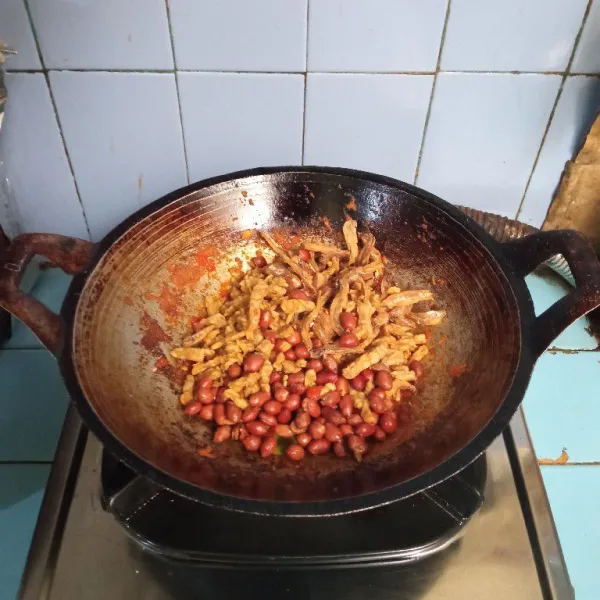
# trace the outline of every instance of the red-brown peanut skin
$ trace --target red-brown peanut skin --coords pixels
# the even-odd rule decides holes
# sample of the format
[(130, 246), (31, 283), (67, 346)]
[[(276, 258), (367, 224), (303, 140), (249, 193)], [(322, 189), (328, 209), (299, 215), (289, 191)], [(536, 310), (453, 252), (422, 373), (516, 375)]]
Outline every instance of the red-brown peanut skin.
[(260, 449), (260, 454), (263, 459), (269, 456), (273, 455), (277, 447), (277, 442), (275, 437), (271, 436), (266, 436), (263, 440)]
[(263, 365), (265, 360), (263, 356), (257, 353), (250, 353), (245, 356), (243, 363), (243, 368), (246, 373), (254, 373), (260, 371)]
[(378, 424), (381, 428), (386, 434), (390, 434), (394, 433), (397, 429), (397, 419), (396, 414), (392, 411), (386, 411), (380, 418)]
[(316, 440), (314, 439), (308, 444), (307, 448), (310, 454), (316, 455), (323, 454), (330, 449), (331, 444), (328, 440), (324, 439), (320, 439)]
[(261, 445), (261, 438), (254, 435), (250, 435), (243, 440), (242, 443), (246, 449), (251, 452), (257, 451)]
[(214, 434), (213, 438), (213, 442), (217, 444), (222, 443), (231, 437), (231, 425), (222, 425), (217, 428)]
[(262, 436), (266, 435), (269, 429), (267, 425), (261, 421), (256, 420), (246, 423), (246, 427), (248, 431), (251, 435)]
[(292, 460), (299, 461), (303, 459), (305, 455), (305, 451), (303, 447), (298, 444), (292, 444), (287, 448), (286, 452), (286, 456)]

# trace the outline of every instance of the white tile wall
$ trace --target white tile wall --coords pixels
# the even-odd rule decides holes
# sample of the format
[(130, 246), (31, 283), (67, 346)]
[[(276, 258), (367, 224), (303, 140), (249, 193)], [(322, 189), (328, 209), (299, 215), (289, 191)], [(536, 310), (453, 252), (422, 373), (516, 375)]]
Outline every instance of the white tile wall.
[(81, 0), (28, 0), (35, 30), (38, 37), (45, 67), (54, 69), (173, 69), (173, 60), (166, 14), (165, 0), (103, 0), (99, 1)]
[(304, 93), (304, 79), (303, 75), (267, 74), (179, 73), (179, 82), (182, 115), (190, 177), (193, 181), (236, 170), (261, 166), (286, 165), (300, 164), (302, 160), (302, 136)]
[(306, 62), (306, 28), (307, 0), (254, 0), (250, 1), (230, 0), (169, 0), (177, 68), (189, 70), (267, 71), (304, 71)]
[(313, 0), (310, 5), (309, 16), (309, 71), (395, 72), (404, 71), (434, 71), (437, 60), (446, 10), (447, 0), (370, 0)]
[(595, 0), (590, 10), (574, 60), (572, 67), (572, 71), (576, 73), (600, 73), (600, 2)]
[(581, 26), (587, 0), (452, 0), (441, 64), (444, 70), (521, 71), (560, 71), (566, 67), (572, 50), (576, 34)]
[(18, 209), (24, 231), (68, 234), (89, 239), (89, 236), (60, 134), (45, 77), (38, 74), (10, 74), (5, 78), (10, 96), (0, 139), (0, 158), (5, 164), (5, 169), (18, 202)]
[(2, 0), (0, 3), (0, 40), (2, 40), (15, 49), (18, 49), (18, 55), (13, 57), (6, 63), (6, 67), (11, 70), (19, 69), (24, 70), (32, 70), (41, 68), (40, 61), (25, 6), (24, 0)]
[(589, 127), (597, 115), (600, 104), (600, 78), (585, 76), (576, 76), (568, 79), (564, 87), (525, 198), (519, 219), (535, 226), (541, 226), (547, 212), (549, 199), (551, 199), (558, 185), (565, 163), (575, 155), (581, 144)]
[(98, 240), (115, 225), (136, 210), (166, 193), (186, 184), (186, 172), (174, 74), (143, 74), (67, 72), (50, 72), (50, 81), (93, 240)]
[(311, 165), (340, 166), (371, 171), (413, 182), (429, 98), (434, 76), (342, 74), (309, 74), (307, 83), (304, 162)]
[(418, 181), (418, 185), (433, 192), (454, 203), (514, 217), (520, 203), (560, 84), (560, 77), (551, 75), (473, 74), (440, 74), (438, 78), (434, 96), (432, 111), (426, 137)]
[[(346, 166), (387, 174), (417, 183), (449, 200), (515, 217), (540, 225), (563, 167), (600, 105), (600, 0), (577, 0), (253, 0), (0, 0), (0, 35), (20, 52), (6, 64), (13, 71), (40, 71), (36, 74), (9, 77), (11, 104), (0, 139), (3, 156), (27, 230), (42, 229), (87, 236), (86, 221), (95, 240), (133, 211), (187, 181), (251, 166), (301, 163)], [(541, 144), (562, 84), (565, 88), (541, 151)], [(42, 68), (48, 69), (55, 98), (48, 94)], [(597, 77), (583, 78), (574, 73), (594, 73)]]

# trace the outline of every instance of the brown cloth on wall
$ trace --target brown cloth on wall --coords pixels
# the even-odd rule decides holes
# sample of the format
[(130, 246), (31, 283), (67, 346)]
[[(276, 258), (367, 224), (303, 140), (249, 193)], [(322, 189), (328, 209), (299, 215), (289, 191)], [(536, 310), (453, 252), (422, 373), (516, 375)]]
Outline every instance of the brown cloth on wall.
[(567, 229), (576, 229), (588, 237), (598, 252), (600, 251), (600, 116), (598, 116), (591, 128), (581, 149), (574, 160), (567, 162), (558, 190), (552, 202), (542, 228), (544, 230)]

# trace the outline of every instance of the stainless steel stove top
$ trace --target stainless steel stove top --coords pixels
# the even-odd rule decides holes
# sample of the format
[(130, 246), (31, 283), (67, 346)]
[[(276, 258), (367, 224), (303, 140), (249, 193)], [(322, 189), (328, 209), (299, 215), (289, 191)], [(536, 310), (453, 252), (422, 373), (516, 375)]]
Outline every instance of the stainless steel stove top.
[(405, 563), (388, 556), (376, 566), (345, 565), (347, 567), (296, 568), (231, 566), (167, 559), (145, 549), (133, 540), (111, 514), (104, 510), (100, 500), (100, 472), (102, 448), (98, 441), (86, 432), (72, 408), (68, 415), (36, 529), (23, 579), (20, 597), (25, 600), (41, 599), (64, 600), (137, 599), (150, 600), (240, 597), (244, 598), (319, 599), (462, 599), (478, 598), (510, 600), (548, 598), (560, 600), (574, 598), (539, 471), (522, 414), (518, 412), (506, 434), (495, 441), (486, 454), (488, 473), (483, 506), (453, 541), (436, 553), (424, 553), (421, 560)]

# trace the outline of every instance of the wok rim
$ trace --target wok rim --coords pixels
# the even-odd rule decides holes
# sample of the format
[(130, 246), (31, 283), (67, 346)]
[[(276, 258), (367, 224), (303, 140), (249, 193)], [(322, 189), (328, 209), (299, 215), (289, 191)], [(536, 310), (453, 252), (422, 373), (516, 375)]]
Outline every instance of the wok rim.
[[(94, 257), (85, 272), (75, 276), (68, 289), (60, 313), (65, 325), (64, 343), (57, 358), (60, 370), (70, 396), (84, 423), (105, 448), (136, 473), (179, 495), (216, 507), (256, 514), (287, 517), (330, 516), (367, 510), (409, 497), (440, 483), (465, 468), (492, 444), (507, 426), (522, 401), (537, 358), (532, 349), (534, 314), (533, 303), (523, 277), (518, 276), (499, 243), (478, 224), (450, 203), (423, 189), (390, 177), (353, 169), (308, 166), (296, 167), (285, 166), (248, 169), (208, 178), (172, 191), (135, 212), (110, 231), (96, 246)], [(450, 216), (457, 226), (462, 226), (480, 242), (504, 276), (515, 299), (520, 327), (520, 353), (509, 390), (492, 418), (466, 446), (432, 469), (404, 482), (379, 490), (356, 496), (311, 502), (263, 500), (233, 496), (209, 490), (173, 476), (146, 461), (118, 439), (101, 420), (86, 397), (78, 381), (73, 356), (73, 338), (76, 313), (81, 293), (90, 275), (115, 242), (133, 226), (159, 209), (188, 195), (211, 186), (233, 180), (282, 173), (316, 174), (348, 177), (388, 186), (407, 192), (435, 206)]]

